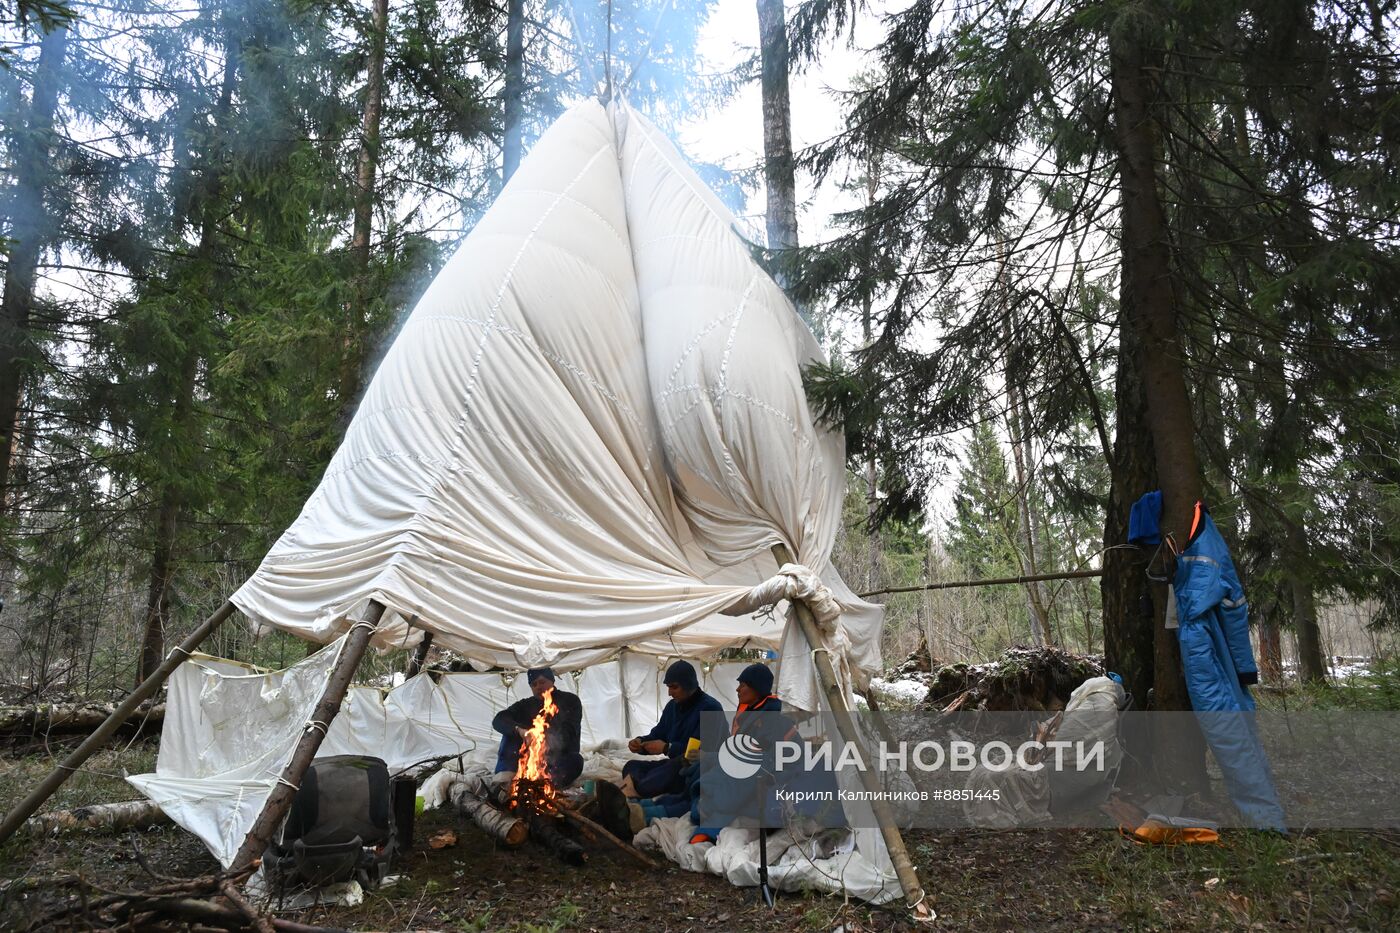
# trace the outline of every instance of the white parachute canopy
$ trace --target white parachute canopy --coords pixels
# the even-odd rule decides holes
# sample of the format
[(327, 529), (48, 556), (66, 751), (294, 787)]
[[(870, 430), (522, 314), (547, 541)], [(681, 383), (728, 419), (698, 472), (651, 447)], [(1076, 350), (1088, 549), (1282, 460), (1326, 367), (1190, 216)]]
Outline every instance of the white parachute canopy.
[(317, 490), (232, 602), (256, 621), (328, 642), (362, 616), (370, 599), (388, 607), (375, 640), (382, 647), (411, 644), (429, 630), (441, 645), (492, 666), (577, 668), (613, 656), (618, 649), (704, 658), (727, 646), (783, 646), (779, 685), (789, 703), (812, 710), (818, 705), (809, 649), (796, 627), (765, 616), (720, 616), (778, 569), (768, 547), (782, 542), (832, 590), (843, 612), (829, 634), (838, 665), (858, 678), (879, 668), (880, 608), (856, 599), (828, 563), (845, 492), (843, 439), (816, 424), (802, 389), (801, 367), (821, 352), (791, 303), (752, 258), (730, 215), (653, 124), (625, 103), (576, 105), (550, 128), (424, 295), (386, 355)]
[[(730, 215), (653, 125), (628, 105), (576, 105), (551, 127), (420, 300), (381, 364), (336, 454), (303, 511), (231, 600), (255, 622), (332, 643), (376, 601), (387, 607), (375, 639), (380, 647), (412, 644), (431, 631), (439, 645), (506, 670), (545, 665), (576, 672), (592, 744), (603, 749), (654, 722), (666, 656), (710, 660), (725, 647), (748, 645), (779, 649), (779, 692), (795, 708), (818, 710), (812, 649), (827, 649), (841, 672), (858, 679), (878, 669), (881, 609), (855, 598), (829, 564), (845, 491), (843, 439), (817, 425), (804, 395), (800, 368), (821, 351), (789, 301), (752, 258)], [(175, 677), (157, 773), (131, 779), (227, 863), (266, 799), (311, 713), (340, 645), (334, 645), (283, 673), (248, 672), (196, 658)], [(372, 751), (397, 766), (471, 749), (491, 757), (490, 716), (525, 688), (483, 674), (413, 679), (387, 695), (357, 688), (333, 723), (321, 753)], [(808, 872), (806, 855), (774, 877), (882, 901), (900, 890), (877, 831), (855, 832), (855, 848)], [(823, 646), (809, 646), (797, 625), (752, 610), (798, 593), (821, 607)], [(756, 855), (723, 841), (711, 870), (749, 879)], [(779, 577), (769, 547), (785, 543), (803, 565)], [(728, 700), (733, 671), (712, 685)]]

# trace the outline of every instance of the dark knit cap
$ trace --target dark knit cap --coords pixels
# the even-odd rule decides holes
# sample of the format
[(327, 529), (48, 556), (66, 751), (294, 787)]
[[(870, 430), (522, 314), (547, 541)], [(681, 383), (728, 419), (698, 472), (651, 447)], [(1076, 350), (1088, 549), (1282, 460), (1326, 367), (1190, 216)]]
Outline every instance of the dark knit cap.
[(694, 690), (699, 688), (698, 676), (695, 668), (688, 662), (681, 659), (671, 664), (666, 671), (663, 682), (668, 685), (675, 684), (687, 690)]
[(737, 679), (739, 683), (744, 683), (756, 691), (762, 696), (767, 696), (771, 693), (774, 679), (773, 673), (766, 665), (759, 663), (754, 663), (745, 668), (739, 675)]
[(555, 675), (551, 668), (546, 667), (536, 668), (527, 670), (527, 684), (533, 684), (535, 680), (541, 677), (547, 678), (553, 683), (556, 679)]

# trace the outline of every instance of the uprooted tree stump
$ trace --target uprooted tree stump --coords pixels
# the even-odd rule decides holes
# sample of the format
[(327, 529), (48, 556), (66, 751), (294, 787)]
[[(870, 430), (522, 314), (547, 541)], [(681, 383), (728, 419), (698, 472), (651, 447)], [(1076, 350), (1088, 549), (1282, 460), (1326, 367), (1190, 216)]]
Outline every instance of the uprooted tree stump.
[(933, 672), (923, 708), (944, 711), (1056, 711), (1064, 708), (1073, 690), (1090, 678), (1104, 674), (1103, 662), (1095, 657), (1076, 655), (1054, 647), (1030, 648), (1015, 647), (1007, 650), (998, 660), (978, 665), (960, 663), (942, 666)]
[(917, 648), (906, 657), (902, 662), (890, 669), (886, 677), (896, 679), (931, 673), (940, 665), (933, 656), (926, 638), (921, 636)]

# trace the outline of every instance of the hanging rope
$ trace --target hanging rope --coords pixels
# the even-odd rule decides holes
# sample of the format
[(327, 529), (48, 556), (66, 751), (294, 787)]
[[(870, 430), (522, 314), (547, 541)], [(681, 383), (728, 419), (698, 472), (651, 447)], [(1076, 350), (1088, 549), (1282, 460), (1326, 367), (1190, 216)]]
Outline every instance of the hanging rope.
[(606, 43), (605, 66), (606, 98), (610, 101), (613, 95), (613, 85), (611, 64), (613, 8), (612, 0), (608, 0), (607, 7), (607, 28)]

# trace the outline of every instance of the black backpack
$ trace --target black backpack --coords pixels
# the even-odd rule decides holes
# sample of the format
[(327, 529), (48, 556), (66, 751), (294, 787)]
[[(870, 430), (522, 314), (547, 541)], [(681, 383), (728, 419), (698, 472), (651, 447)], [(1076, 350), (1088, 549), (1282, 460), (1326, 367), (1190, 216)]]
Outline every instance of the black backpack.
[(375, 886), (388, 875), (394, 855), (411, 847), (416, 788), (411, 778), (391, 779), (385, 761), (369, 756), (344, 755), (316, 759), (309, 767), (294, 798), (287, 819), (264, 853), (263, 866), (266, 877), (277, 890), (358, 880), (364, 886)]

